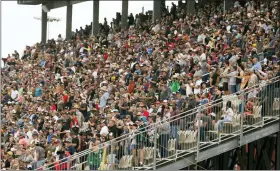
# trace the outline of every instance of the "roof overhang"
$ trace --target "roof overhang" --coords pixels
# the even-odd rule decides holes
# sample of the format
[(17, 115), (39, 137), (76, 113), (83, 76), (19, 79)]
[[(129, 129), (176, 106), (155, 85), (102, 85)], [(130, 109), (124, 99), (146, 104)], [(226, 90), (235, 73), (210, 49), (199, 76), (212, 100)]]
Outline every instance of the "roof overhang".
[(71, 5), (79, 3), (89, 1), (87, 0), (81, 0), (77, 1), (73, 0), (55, 1), (38, 0), (19, 0), (17, 1), (19, 5), (38, 5), (43, 4), (47, 6), (49, 10), (54, 9), (64, 7), (68, 5)]
[(40, 0), (17, 0), (17, 3), (20, 5), (38, 5), (42, 3)]

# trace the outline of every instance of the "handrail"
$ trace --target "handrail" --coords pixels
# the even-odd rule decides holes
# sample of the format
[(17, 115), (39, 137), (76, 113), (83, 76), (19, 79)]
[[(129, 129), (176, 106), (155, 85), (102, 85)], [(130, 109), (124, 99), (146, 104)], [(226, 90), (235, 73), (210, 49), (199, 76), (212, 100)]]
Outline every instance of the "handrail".
[[(79, 167), (75, 165), (76, 161), (79, 160), (80, 156), (82, 158), (87, 158), (84, 156), (90, 153), (83, 153), (83, 154), (71, 156), (70, 158), (63, 159), (67, 161), (61, 162), (65, 164), (71, 162), (69, 163), (74, 163), (74, 165), (70, 167), (72, 168)], [(126, 138), (118, 141), (109, 141), (105, 143), (102, 144), (100, 148), (107, 148), (107, 150), (111, 148), (108, 148), (110, 145), (115, 146), (113, 145), (123, 141), (124, 142), (125, 142), (129, 139)], [(262, 88), (266, 88), (264, 87), (272, 85), (275, 83), (279, 83), (279, 79), (277, 78), (272, 79), (270, 80), (275, 80), (266, 84), (266, 86), (260, 85), (259, 86), (261, 87), (258, 87), (260, 91), (261, 90), (265, 90)], [(256, 89), (252, 88), (248, 88), (250, 89), (246, 89), (245, 92), (243, 90), (243, 95), (244, 93), (248, 95), (248, 94)], [(188, 116), (193, 115), (198, 113), (196, 112), (192, 112), (192, 113), (182, 117), (189, 118)], [(167, 161), (164, 162), (156, 163), (156, 166), (159, 166), (163, 164), (169, 162)], [(223, 102), (219, 102), (218, 104), (215, 104), (212, 106), (207, 107), (208, 110), (216, 105), (218, 105)], [(83, 161), (83, 164), (86, 164), (87, 162), (88, 161)], [(181, 118), (177, 118), (174, 120), (178, 120)], [(235, 135), (235, 136), (239, 136), (239, 133)], [(202, 147), (199, 149), (203, 149), (206, 147)], [(195, 117), (193, 117), (189, 119), (193, 119)], [(230, 137), (226, 138), (229, 139)], [(225, 140), (226, 139), (222, 140), (225, 141)], [(279, 87), (278, 85), (277, 87)], [(67, 162), (68, 161), (70, 162)]]
[[(179, 114), (177, 115), (181, 115), (187, 113), (188, 113), (187, 115), (179, 116), (179, 118), (176, 114), (173, 118), (175, 119), (171, 119), (171, 116), (168, 120), (166, 121), (170, 123), (176, 121), (188, 116), (192, 116), (193, 114), (197, 114), (197, 112), (200, 108), (202, 110), (210, 106), (214, 105), (218, 105), (224, 103), (217, 100), (216, 101), (200, 106), (197, 107), (188, 111)], [(241, 92), (248, 94), (254, 91), (255, 88), (261, 86), (261, 84), (259, 84), (252, 87), (233, 94), (229, 94), (233, 96)], [(110, 141), (108, 141), (108, 143), (111, 142), (117, 143), (121, 141), (125, 140), (130, 133), (123, 135), (126, 137), (123, 139), (116, 138)], [(156, 122), (143, 128), (141, 128), (145, 130), (148, 129), (152, 127), (157, 127), (159, 123), (160, 124), (162, 123), (160, 122)], [(276, 77), (272, 79), (271, 80), (271, 81), (268, 85), (272, 84), (278, 81), (280, 81), (280, 77)], [(138, 135), (142, 133), (141, 132), (139, 132), (134, 135)], [(141, 131), (141, 129), (138, 130)], [(192, 113), (189, 113), (190, 112)]]
[[(183, 112), (176, 115), (168, 119), (168, 122), (174, 122), (174, 121), (182, 118), (183, 117), (184, 117), (190, 116), (196, 113), (199, 108), (204, 108), (209, 106), (210, 105), (217, 105), (217, 103), (219, 103), (220, 99), (213, 101), (201, 106), (195, 108), (188, 111)], [(107, 146), (109, 145), (107, 144), (117, 143), (121, 141), (123, 141), (127, 139), (127, 137), (131, 135), (131, 133), (129, 133), (113, 139), (109, 141), (103, 143), (99, 145), (101, 149)], [(88, 154), (91, 152), (91, 149), (87, 149), (85, 150), (75, 154), (74, 156), (70, 156), (66, 158), (62, 159), (57, 162), (59, 162), (63, 160), (65, 161), (67, 159), (74, 159), (81, 156)], [(235, 95), (246, 92), (247, 93), (248, 93), (252, 91), (256, 88), (263, 87), (263, 83), (259, 83), (259, 84), (252, 86), (233, 94), (229, 94), (231, 95)], [(143, 129), (144, 130), (147, 130), (147, 128), (153, 128), (157, 127), (160, 123), (161, 122), (157, 122), (150, 125), (145, 126)], [(275, 77), (267, 81), (271, 82), (267, 84), (266, 85), (266, 86), (276, 82), (280, 80), (279, 77)], [(47, 166), (53, 165), (53, 163), (46, 166), (49, 167)], [(183, 116), (182, 116), (183, 114), (188, 114)], [(141, 133), (137, 133), (136, 135), (140, 134)], [(142, 130), (138, 130), (138, 131), (142, 131)], [(179, 115), (179, 119), (178, 117)]]

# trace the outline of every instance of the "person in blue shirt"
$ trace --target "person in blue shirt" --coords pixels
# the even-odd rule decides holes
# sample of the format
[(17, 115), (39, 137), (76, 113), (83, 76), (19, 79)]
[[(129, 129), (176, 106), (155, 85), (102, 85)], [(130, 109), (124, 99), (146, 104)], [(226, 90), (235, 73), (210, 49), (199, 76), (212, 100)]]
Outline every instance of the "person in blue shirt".
[(35, 89), (34, 97), (35, 96), (36, 97), (40, 97), (42, 94), (42, 88), (39, 86), (38, 85)]
[(67, 139), (65, 143), (66, 147), (66, 149), (64, 150), (69, 151), (70, 155), (73, 155), (76, 151), (76, 150), (72, 145), (72, 144), (71, 140)]
[(41, 60), (40, 65), (41, 67), (45, 67), (46, 61), (45, 60)]
[(142, 75), (142, 71), (138, 63), (137, 65), (136, 63), (135, 68), (135, 69), (134, 73), (138, 75)]
[(153, 49), (152, 48), (148, 48), (147, 51), (148, 55), (151, 55), (153, 51)]
[(261, 64), (258, 60), (257, 58), (253, 58), (252, 63), (253, 61), (253, 65), (252, 70), (262, 70)]
[(50, 144), (51, 142), (52, 136), (53, 138), (54, 133), (52, 128), (49, 128), (49, 135), (47, 137), (47, 143)]

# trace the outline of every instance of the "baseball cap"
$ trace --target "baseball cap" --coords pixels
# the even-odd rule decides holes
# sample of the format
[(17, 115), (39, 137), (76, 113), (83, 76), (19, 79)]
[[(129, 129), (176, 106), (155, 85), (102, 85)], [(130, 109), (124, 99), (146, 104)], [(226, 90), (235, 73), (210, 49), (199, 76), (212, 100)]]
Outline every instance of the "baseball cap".
[(35, 130), (32, 134), (32, 136), (38, 136), (38, 132), (36, 131)]

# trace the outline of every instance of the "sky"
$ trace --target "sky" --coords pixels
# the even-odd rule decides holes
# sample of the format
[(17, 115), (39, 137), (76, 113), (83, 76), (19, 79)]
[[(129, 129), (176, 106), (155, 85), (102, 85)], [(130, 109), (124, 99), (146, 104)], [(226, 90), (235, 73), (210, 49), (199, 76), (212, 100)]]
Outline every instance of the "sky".
[[(1, 16), (2, 18), (1, 23), (2, 40), (1, 47), (1, 57), (7, 57), (8, 54), (12, 54), (15, 49), (21, 54), (23, 51), (26, 45), (33, 45), (41, 40), (41, 21), (33, 18), (36, 17), (41, 17), (41, 5), (18, 5), (16, 1), (2, 1), (1, 10)], [(92, 1), (87, 1), (89, 2), (85, 2), (73, 5), (72, 26), (72, 31), (81, 26), (85, 27), (84, 26), (92, 21)], [(66, 7), (51, 10), (48, 14), (49, 17), (59, 18), (62, 21), (49, 23), (47, 38), (57, 38), (58, 34), (61, 34), (65, 38), (66, 28)], [(99, 12), (99, 22), (103, 22), (104, 18), (107, 18), (108, 23), (110, 23), (112, 19), (116, 17), (116, 12), (121, 12), (122, 2), (120, 1), (100, 1)], [(128, 14), (133, 13), (134, 14), (142, 12), (142, 6), (145, 12), (153, 9), (153, 1), (129, 1), (129, 7)], [(173, 1), (166, 1), (166, 5), (170, 6)]]

